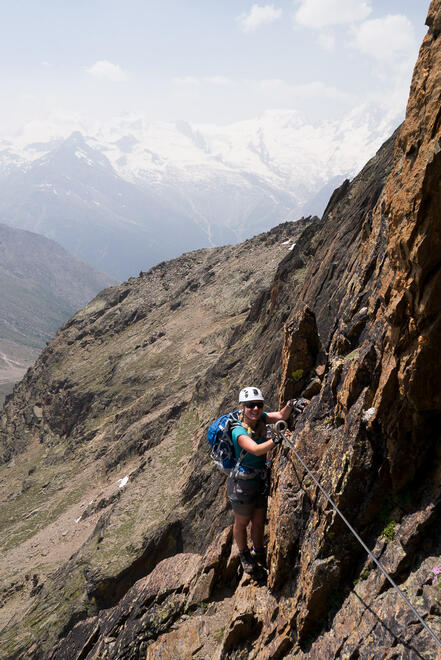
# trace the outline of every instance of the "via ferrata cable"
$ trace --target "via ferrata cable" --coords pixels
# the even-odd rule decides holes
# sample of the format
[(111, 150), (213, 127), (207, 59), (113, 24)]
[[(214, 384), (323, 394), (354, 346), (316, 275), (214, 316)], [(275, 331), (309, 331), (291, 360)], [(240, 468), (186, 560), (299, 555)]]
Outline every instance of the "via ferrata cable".
[(429, 627), (394, 581), (381, 564), (372, 553), (352, 526), (327, 493), (323, 488), (316, 478), (306, 465), (297, 452), (293, 443), (285, 436), (284, 432), (287, 427), (286, 423), (281, 420), (274, 425), (274, 432), (280, 436), (293, 452), (297, 459), (305, 470), (340, 517), (380, 570), (407, 605), (412, 611), (426, 630), (431, 636), (441, 650), (441, 641)]

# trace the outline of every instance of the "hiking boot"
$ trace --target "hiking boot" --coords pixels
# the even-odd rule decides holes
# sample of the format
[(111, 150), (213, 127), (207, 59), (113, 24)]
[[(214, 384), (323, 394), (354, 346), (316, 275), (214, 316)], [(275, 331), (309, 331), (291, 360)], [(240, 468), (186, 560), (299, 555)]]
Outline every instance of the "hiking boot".
[(264, 568), (266, 568), (266, 548), (259, 548), (257, 549), (253, 547), (252, 553), (251, 554), (253, 559), (255, 563), (256, 564)]
[(250, 551), (248, 549), (239, 553), (239, 556), (242, 567), (244, 573), (251, 574), (255, 571), (255, 564), (251, 555)]

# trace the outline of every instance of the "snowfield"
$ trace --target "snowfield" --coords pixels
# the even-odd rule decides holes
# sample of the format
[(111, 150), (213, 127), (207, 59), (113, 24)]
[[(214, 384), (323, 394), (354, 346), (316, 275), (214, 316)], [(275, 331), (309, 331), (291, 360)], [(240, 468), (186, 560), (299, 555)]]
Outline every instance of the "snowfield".
[(32, 122), (17, 133), (0, 140), (0, 221), (16, 227), (36, 231), (54, 239), (93, 265), (122, 279), (156, 263), (192, 249), (237, 242), (287, 220), (295, 220), (304, 215), (321, 215), (334, 189), (346, 178), (352, 178), (396, 128), (400, 118), (366, 105), (355, 109), (341, 121), (307, 122), (295, 111), (268, 111), (261, 117), (226, 125), (191, 125), (187, 122), (152, 122), (141, 116), (124, 116), (94, 126), (82, 121), (64, 121)]

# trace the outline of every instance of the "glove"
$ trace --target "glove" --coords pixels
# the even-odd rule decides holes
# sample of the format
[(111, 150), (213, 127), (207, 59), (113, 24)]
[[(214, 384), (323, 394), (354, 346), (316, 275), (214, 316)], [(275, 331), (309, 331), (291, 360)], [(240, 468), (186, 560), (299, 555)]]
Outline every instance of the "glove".
[(298, 415), (298, 414), (302, 413), (305, 407), (309, 404), (308, 400), (302, 397), (303, 398), (297, 399), (299, 400), (293, 399), (291, 399), (288, 403), (292, 409), (294, 413)]
[(300, 414), (310, 402), (307, 399), (303, 397), (299, 399), (294, 407), (294, 411), (295, 410), (297, 414)]

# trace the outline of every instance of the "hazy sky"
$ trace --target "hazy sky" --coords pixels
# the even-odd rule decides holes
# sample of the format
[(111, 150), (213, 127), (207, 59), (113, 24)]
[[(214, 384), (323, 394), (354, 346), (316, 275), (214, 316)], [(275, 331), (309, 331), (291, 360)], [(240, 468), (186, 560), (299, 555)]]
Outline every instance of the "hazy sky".
[(298, 110), (312, 120), (333, 119), (364, 101), (373, 101), (395, 111), (404, 110), (412, 71), (420, 44), (427, 29), (424, 24), (430, 0), (276, 0), (270, 3), (239, 0), (16, 0), (2, 3), (0, 31), (2, 101), (0, 107), (0, 118), (5, 132), (25, 121), (53, 116), (61, 118), (75, 115), (92, 119), (104, 119), (123, 113), (141, 113), (152, 119), (223, 123), (254, 117), (269, 109), (289, 108)]

